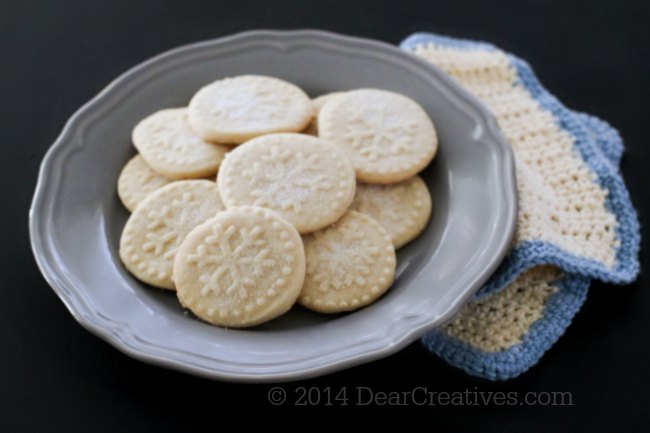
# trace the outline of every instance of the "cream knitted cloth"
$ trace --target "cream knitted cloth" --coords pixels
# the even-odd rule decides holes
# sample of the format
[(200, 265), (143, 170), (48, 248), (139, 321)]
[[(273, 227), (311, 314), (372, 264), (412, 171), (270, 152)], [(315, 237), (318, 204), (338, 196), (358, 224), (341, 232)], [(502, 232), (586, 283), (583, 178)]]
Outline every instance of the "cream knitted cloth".
[(515, 153), (519, 199), (518, 227), (512, 249), (498, 271), (479, 292), (476, 300), (468, 305), (447, 325), (422, 337), (425, 346), (448, 362), (474, 375), (491, 379), (505, 379), (519, 375), (535, 364), (547, 349), (560, 337), (585, 299), (590, 280), (594, 278), (620, 284), (632, 281), (638, 272), (639, 232), (637, 218), (618, 170), (623, 147), (617, 132), (600, 120), (584, 114), (569, 111), (542, 87), (527, 64), (489, 44), (455, 39), (428, 34), (415, 34), (402, 43), (402, 47), (433, 63), (450, 75), (491, 110)]

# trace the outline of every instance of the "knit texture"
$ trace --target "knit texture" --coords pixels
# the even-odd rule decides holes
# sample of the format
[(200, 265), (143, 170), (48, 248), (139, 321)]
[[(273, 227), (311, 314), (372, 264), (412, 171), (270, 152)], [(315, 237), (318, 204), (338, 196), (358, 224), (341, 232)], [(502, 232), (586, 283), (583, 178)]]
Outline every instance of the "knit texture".
[(514, 377), (529, 369), (562, 334), (584, 301), (591, 278), (615, 284), (625, 284), (634, 280), (638, 272), (639, 227), (637, 217), (619, 171), (623, 143), (617, 131), (603, 121), (587, 114), (570, 111), (544, 89), (526, 62), (487, 43), (456, 39), (430, 34), (416, 34), (404, 41), (401, 47), (435, 64), (476, 97), (492, 112), (515, 154), (519, 205), (517, 228), (512, 247), (500, 267), (476, 296), (476, 300), (465, 307), (450, 323), (424, 336), (422, 340), (427, 348), (453, 365), (473, 375), (495, 380)]

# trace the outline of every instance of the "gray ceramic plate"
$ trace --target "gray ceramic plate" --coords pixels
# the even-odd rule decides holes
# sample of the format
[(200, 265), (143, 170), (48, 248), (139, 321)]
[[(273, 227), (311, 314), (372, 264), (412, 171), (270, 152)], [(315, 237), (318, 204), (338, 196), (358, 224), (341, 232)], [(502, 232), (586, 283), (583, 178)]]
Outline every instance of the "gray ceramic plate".
[[(513, 157), (493, 118), (479, 103), (437, 69), (407, 53), (383, 43), (317, 31), (254, 31), (178, 48), (158, 56), (126, 72), (73, 115), (43, 161), (30, 215), (31, 246), (44, 276), (74, 316), (85, 327), (128, 354), (141, 360), (211, 378), (242, 381), (267, 381), (290, 380), (323, 374), (386, 356), (403, 348), (425, 332), (447, 321), (483, 283), (503, 258), (515, 229), (516, 197)], [(129, 133), (138, 120), (158, 109), (185, 105), (198, 88), (216, 78), (247, 73), (264, 74), (293, 81), (311, 94), (365, 87), (383, 88), (409, 95), (421, 104), (436, 123), (441, 148), (433, 164), (422, 174), (429, 186), (434, 202), (432, 221), (422, 236), (399, 252), (398, 275), (393, 288), (375, 304), (351, 314), (336, 316), (317, 315), (297, 307), (286, 315), (263, 326), (248, 330), (230, 330), (209, 326), (184, 313), (173, 295), (143, 285), (132, 278), (120, 264), (117, 253), (119, 236), (128, 215), (116, 196), (116, 180), (121, 168), (134, 153)]]

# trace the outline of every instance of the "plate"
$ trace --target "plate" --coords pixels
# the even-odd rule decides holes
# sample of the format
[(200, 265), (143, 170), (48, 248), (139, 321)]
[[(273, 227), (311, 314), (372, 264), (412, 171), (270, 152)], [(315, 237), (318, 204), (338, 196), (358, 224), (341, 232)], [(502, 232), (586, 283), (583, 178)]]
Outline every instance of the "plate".
[[(152, 58), (126, 72), (73, 115), (43, 160), (30, 214), (31, 246), (43, 275), (79, 323), (124, 352), (143, 361), (210, 378), (237, 381), (284, 381), (316, 376), (380, 358), (400, 350), (427, 331), (444, 323), (478, 290), (504, 257), (514, 232), (517, 205), (513, 154), (487, 109), (434, 66), (386, 43), (318, 31), (255, 31), (181, 47)], [(116, 195), (116, 181), (121, 168), (134, 153), (129, 134), (138, 120), (159, 109), (186, 105), (194, 92), (203, 85), (221, 77), (250, 73), (275, 76), (297, 84), (313, 96), (332, 91), (369, 87), (380, 88), (402, 93), (418, 101), (434, 120), (440, 140), (439, 152), (433, 164), (421, 174), (430, 188), (434, 205), (432, 219), (423, 235), (399, 251), (397, 277), (392, 289), (375, 304), (351, 314), (331, 316), (315, 314), (299, 307), (266, 325), (242, 331), (209, 326), (183, 311), (173, 294), (139, 284), (123, 267), (118, 258), (119, 237), (128, 215)]]

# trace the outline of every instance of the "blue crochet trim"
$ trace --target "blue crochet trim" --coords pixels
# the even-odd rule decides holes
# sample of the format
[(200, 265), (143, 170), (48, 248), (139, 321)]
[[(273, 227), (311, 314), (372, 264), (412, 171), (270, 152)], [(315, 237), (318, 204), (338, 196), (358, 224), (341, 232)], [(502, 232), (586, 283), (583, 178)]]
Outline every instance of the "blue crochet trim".
[[(578, 116), (563, 105), (552, 95), (545, 90), (528, 64), (515, 56), (509, 55), (510, 61), (517, 70), (520, 82), (542, 106), (552, 113), (560, 126), (575, 137), (575, 146), (587, 165), (596, 175), (598, 184), (608, 193), (605, 202), (606, 207), (616, 216), (618, 224), (615, 230), (619, 244), (617, 248), (615, 264), (610, 268), (603, 264), (567, 253), (563, 254), (558, 265), (570, 272), (577, 272), (590, 278), (616, 284), (625, 284), (634, 281), (639, 271), (638, 253), (640, 242), (639, 222), (627, 190), (618, 170), (605, 155), (601, 148), (612, 148), (611, 155), (621, 151), (620, 136), (610, 127), (610, 134), (619, 138), (613, 143), (604, 143), (604, 136), (598, 145), (592, 138), (597, 133), (588, 129)], [(549, 248), (549, 255), (557, 252)], [(602, 121), (600, 125), (602, 129), (605, 125)]]
[(495, 51), (499, 50), (496, 46), (488, 42), (452, 37), (431, 33), (415, 33), (401, 42), (400, 47), (405, 50), (411, 50), (418, 45), (427, 44), (435, 44), (459, 50), (474, 50), (478, 49), (488, 51)]
[(447, 362), (471, 375), (492, 380), (506, 380), (517, 376), (524, 372), (537, 363), (543, 355), (559, 338), (565, 331), (585, 301), (590, 281), (585, 276), (565, 274), (561, 279), (552, 284), (560, 290), (549, 297), (545, 306), (543, 317), (532, 324), (520, 343), (500, 352), (489, 352), (482, 350), (449, 336), (443, 332), (431, 332), (422, 337), (421, 342), (427, 349)]
[[(487, 352), (438, 331), (429, 332), (421, 340), (426, 347), (449, 363), (472, 375), (493, 380), (503, 380), (518, 376), (533, 366), (564, 332), (584, 302), (591, 278), (597, 278), (606, 282), (621, 284), (631, 282), (639, 272), (638, 254), (640, 239), (638, 220), (618, 168), (623, 150), (623, 143), (617, 131), (605, 122), (591, 115), (570, 111), (544, 89), (526, 62), (512, 55), (507, 54), (509, 60), (517, 72), (519, 84), (526, 88), (541, 105), (553, 114), (560, 126), (575, 137), (575, 148), (595, 175), (599, 185), (608, 192), (605, 205), (617, 218), (616, 234), (619, 244), (617, 248), (615, 265), (610, 268), (594, 260), (576, 256), (565, 251), (555, 244), (537, 240), (523, 242), (513, 248), (493, 276), (476, 296), (487, 296), (504, 288), (523, 272), (537, 265), (552, 264), (565, 270), (564, 276), (553, 284), (560, 290), (550, 297), (545, 306), (542, 318), (532, 324), (520, 343), (502, 352)], [(421, 33), (407, 38), (401, 45), (402, 49), (411, 50), (417, 45), (431, 43), (459, 49), (495, 51), (496, 47), (492, 44)]]
[[(518, 81), (542, 106), (553, 114), (559, 126), (575, 137), (575, 147), (589, 168), (595, 173), (599, 185), (608, 192), (605, 205), (616, 217), (619, 224), (614, 228), (619, 244), (617, 248), (615, 264), (611, 267), (599, 262), (572, 254), (549, 242), (537, 241), (528, 241), (515, 246), (495, 273), (476, 296), (482, 297), (502, 289), (516, 278), (522, 272), (536, 265), (547, 263), (555, 265), (570, 272), (616, 284), (625, 284), (634, 280), (639, 271), (638, 254), (640, 239), (638, 220), (623, 181), (617, 167), (623, 148), (621, 139), (617, 132), (604, 122), (592, 116), (574, 113), (566, 108), (553, 96), (545, 90), (528, 64), (515, 56), (507, 54), (510, 63), (517, 71)], [(409, 37), (401, 44), (401, 48), (411, 50), (417, 45), (431, 43), (458, 49), (478, 49), (492, 51), (497, 49), (493, 44), (457, 39), (431, 34), (420, 33)]]
[(622, 138), (616, 129), (603, 120), (591, 115), (573, 111), (576, 118), (583, 123), (590, 134), (595, 143), (608, 161), (614, 166), (614, 169), (618, 171), (624, 149)]

